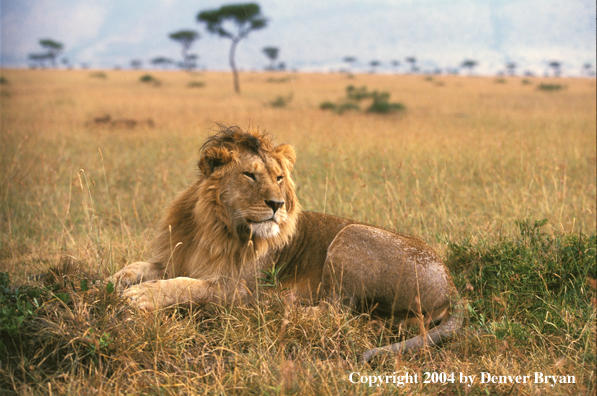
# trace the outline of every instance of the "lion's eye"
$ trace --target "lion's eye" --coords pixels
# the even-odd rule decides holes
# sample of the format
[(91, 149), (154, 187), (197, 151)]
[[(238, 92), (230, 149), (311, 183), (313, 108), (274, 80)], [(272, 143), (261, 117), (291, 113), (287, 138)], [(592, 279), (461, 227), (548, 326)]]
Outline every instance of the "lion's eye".
[(278, 176), (277, 178), (277, 182), (280, 183), (283, 181), (284, 177), (282, 176)]
[(243, 172), (243, 176), (244, 175), (249, 178), (253, 180), (254, 181), (256, 181), (256, 178), (254, 174), (250, 172)]

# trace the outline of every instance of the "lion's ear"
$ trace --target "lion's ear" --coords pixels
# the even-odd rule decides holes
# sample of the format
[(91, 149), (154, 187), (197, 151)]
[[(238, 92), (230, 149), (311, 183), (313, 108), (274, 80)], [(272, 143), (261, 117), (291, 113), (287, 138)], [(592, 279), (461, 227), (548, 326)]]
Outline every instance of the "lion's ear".
[(204, 151), (198, 163), (198, 166), (201, 172), (206, 176), (210, 176), (216, 168), (227, 164), (235, 158), (233, 153), (223, 148), (213, 147)]
[(281, 156), (285, 163), (287, 167), (289, 172), (293, 169), (296, 159), (296, 155), (294, 149), (289, 144), (283, 144), (276, 147), (274, 151), (277, 155)]

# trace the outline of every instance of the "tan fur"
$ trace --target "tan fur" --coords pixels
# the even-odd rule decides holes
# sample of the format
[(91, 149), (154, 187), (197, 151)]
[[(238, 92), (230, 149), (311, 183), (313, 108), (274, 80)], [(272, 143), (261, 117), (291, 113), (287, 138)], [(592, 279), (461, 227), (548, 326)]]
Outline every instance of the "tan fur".
[(323, 301), (340, 301), (352, 308), (406, 323), (415, 322), (423, 326), (431, 321), (441, 323), (427, 333), (404, 342), (368, 351), (362, 356), (365, 362), (380, 353), (395, 353), (412, 350), (450, 338), (461, 326), (465, 309), (455, 289), (447, 269), (437, 254), (419, 238), (324, 214), (300, 211), (291, 172), (296, 160), (294, 150), (288, 145), (275, 146), (269, 136), (256, 130), (246, 132), (232, 126), (209, 138), (202, 147), (198, 180), (182, 192), (171, 204), (152, 244), (153, 255), (149, 261), (130, 264), (111, 277), (118, 289), (142, 308), (153, 309), (175, 304), (207, 302), (239, 303), (253, 296), (257, 288), (259, 270), (277, 268), (284, 287), (289, 289), (292, 295), (303, 303), (312, 304)]

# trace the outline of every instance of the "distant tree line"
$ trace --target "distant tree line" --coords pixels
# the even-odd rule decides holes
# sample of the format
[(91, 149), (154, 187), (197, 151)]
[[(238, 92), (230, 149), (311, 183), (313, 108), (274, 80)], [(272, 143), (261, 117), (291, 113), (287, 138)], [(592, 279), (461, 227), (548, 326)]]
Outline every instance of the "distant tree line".
[[(233, 76), (233, 84), (235, 92), (240, 93), (240, 85), (235, 55), (238, 44), (252, 32), (267, 27), (268, 19), (262, 15), (260, 6), (255, 3), (226, 4), (219, 8), (200, 11), (196, 16), (196, 20), (199, 24), (203, 25), (208, 33), (230, 40), (228, 59)], [(199, 31), (187, 29), (171, 33), (167, 36), (181, 45), (182, 62), (178, 62), (166, 57), (156, 57), (149, 61), (155, 67), (166, 68), (174, 64), (182, 69), (191, 71), (197, 67), (198, 55), (189, 52), (194, 42), (201, 38)], [(57, 68), (57, 59), (64, 50), (64, 44), (47, 38), (38, 41), (44, 51), (29, 54), (28, 59), (32, 67), (45, 67), (48, 62), (53, 68)], [(278, 47), (266, 46), (262, 50), (269, 62), (265, 70), (285, 70), (286, 66), (283, 62), (277, 62), (280, 51)], [(456, 68), (450, 68), (445, 71), (450, 74), (458, 74), (460, 69), (468, 69), (468, 74), (472, 75), (475, 68), (479, 65), (478, 61), (471, 59), (466, 59)], [(404, 58), (405, 63), (409, 65), (408, 73), (414, 74), (422, 72), (415, 56), (409, 56)], [(548, 62), (548, 69), (552, 73), (545, 72), (556, 77), (561, 76), (561, 61), (552, 60)], [(508, 61), (505, 65), (505, 71), (498, 74), (516, 75), (517, 63)], [(352, 73), (357, 60), (356, 56), (345, 56), (342, 61), (348, 64), (348, 72)], [(592, 63), (585, 63), (581, 71), (582, 75), (594, 76), (595, 72)], [(382, 64), (380, 60), (372, 60), (368, 62), (371, 73), (375, 73)], [(393, 70), (396, 74), (402, 62), (395, 59), (389, 62)], [(134, 58), (129, 65), (134, 69), (141, 69), (142, 61)], [(425, 73), (439, 74), (443, 70), (436, 68), (431, 71), (426, 70)], [(62, 63), (70, 68), (68, 59), (63, 59)], [(524, 75), (531, 75), (529, 71)]]
[[(461, 70), (468, 70), (468, 75), (474, 75), (474, 69), (480, 64), (477, 60), (471, 59), (466, 59), (461, 62), (458, 67), (447, 68), (443, 70), (438, 67), (425, 70), (421, 69), (417, 62), (417, 58), (413, 56), (409, 56), (404, 59), (405, 63), (409, 65), (405, 72), (411, 74), (416, 74), (420, 73), (427, 74), (440, 74), (444, 73), (451, 74), (459, 74)], [(559, 61), (549, 61), (547, 64), (548, 68), (545, 72), (545, 76), (560, 77), (562, 73), (561, 68), (563, 64)], [(497, 75), (503, 75), (516, 76), (517, 72), (518, 64), (510, 61), (505, 63), (503, 71), (499, 71)], [(357, 57), (353, 56), (346, 56), (341, 60), (348, 64), (348, 68), (340, 70), (352, 74), (354, 66), (357, 62)], [(596, 75), (593, 64), (587, 62), (583, 64), (581, 71), (581, 75), (590, 77)], [(378, 60), (372, 60), (367, 63), (370, 67), (370, 73), (375, 73), (382, 63)], [(389, 63), (394, 73), (398, 73), (398, 68), (402, 65), (399, 60), (393, 59)], [(535, 75), (530, 71), (524, 71), (522, 75), (529, 76)]]

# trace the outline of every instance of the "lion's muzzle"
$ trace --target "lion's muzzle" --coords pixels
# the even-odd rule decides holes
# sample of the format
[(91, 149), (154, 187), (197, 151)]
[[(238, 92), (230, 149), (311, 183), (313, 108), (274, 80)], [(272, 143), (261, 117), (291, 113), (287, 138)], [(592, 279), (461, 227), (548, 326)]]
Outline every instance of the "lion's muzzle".
[(265, 201), (266, 205), (270, 207), (273, 210), (274, 216), (278, 210), (279, 209), (284, 206), (284, 201), (266, 200)]

